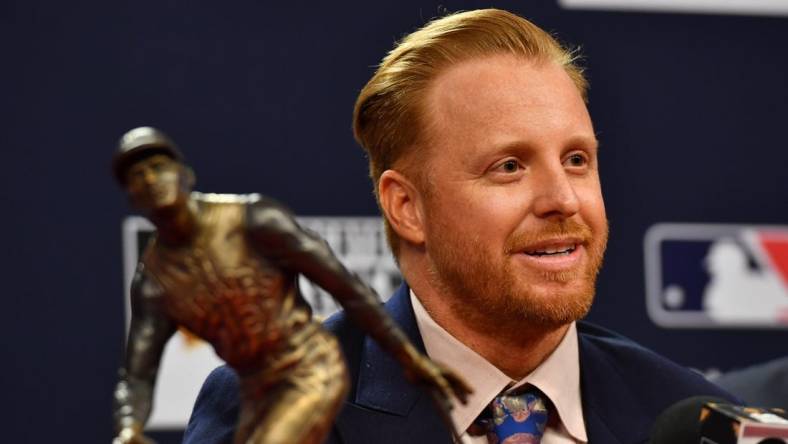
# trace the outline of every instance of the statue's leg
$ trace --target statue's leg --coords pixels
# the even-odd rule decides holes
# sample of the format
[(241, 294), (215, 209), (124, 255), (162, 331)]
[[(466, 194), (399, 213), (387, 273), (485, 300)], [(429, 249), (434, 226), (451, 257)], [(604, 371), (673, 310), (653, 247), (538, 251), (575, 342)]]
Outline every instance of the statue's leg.
[(320, 329), (298, 349), (302, 354), (299, 362), (285, 373), (283, 379), (263, 394), (262, 405), (254, 410), (259, 411), (258, 422), (246, 442), (248, 444), (322, 444), (330, 431), (333, 421), (341, 407), (349, 385), (346, 367), (336, 339)]

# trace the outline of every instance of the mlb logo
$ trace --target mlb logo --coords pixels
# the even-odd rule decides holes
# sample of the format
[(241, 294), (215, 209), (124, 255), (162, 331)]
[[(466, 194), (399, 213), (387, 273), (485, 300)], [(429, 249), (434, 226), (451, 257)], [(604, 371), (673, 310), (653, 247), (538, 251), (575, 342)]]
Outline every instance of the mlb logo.
[(650, 318), (658, 325), (669, 328), (788, 328), (788, 226), (727, 225), (715, 224), (656, 224), (647, 231), (644, 244), (647, 308)]

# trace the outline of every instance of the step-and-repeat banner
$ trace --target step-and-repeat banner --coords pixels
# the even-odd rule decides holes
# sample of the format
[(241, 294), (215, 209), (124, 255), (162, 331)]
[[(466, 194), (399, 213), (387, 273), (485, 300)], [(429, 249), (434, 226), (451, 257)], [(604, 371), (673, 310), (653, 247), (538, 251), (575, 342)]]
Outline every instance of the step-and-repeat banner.
[[(351, 120), (355, 97), (395, 41), (439, 14), (480, 7), (479, 1), (429, 0), (318, 2), (193, 2), (184, 0), (117, 2), (5, 1), (0, 8), (0, 47), (4, 57), (1, 143), (4, 165), (1, 188), (4, 241), (2, 329), (6, 442), (107, 442), (112, 434), (112, 395), (123, 354), (129, 276), (151, 227), (132, 213), (109, 171), (118, 136), (136, 126), (161, 127), (178, 145), (197, 174), (197, 191), (266, 194), (292, 208), (302, 224), (324, 236), (342, 261), (386, 298), (401, 280), (384, 240), (364, 156), (352, 137)], [(496, 0), (482, 5), (507, 9), (529, 18), (579, 50), (590, 81), (589, 110), (600, 142), (600, 172), (611, 237), (588, 321), (608, 327), (681, 364), (711, 375), (788, 355), (788, 191), (786, 121), (788, 117), (788, 2), (777, 0)], [(197, 389), (209, 370), (220, 364), (209, 347), (183, 332), (169, 342), (161, 371), (152, 428), (180, 429), (189, 413)], [(308, 280), (299, 285), (318, 316), (329, 316), (338, 305)]]

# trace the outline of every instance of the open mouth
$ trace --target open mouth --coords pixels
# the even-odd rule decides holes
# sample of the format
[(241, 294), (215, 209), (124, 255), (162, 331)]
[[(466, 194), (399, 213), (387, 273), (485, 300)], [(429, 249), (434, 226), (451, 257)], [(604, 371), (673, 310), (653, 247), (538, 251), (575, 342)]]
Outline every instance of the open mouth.
[(543, 248), (539, 248), (532, 250), (527, 250), (523, 252), (530, 256), (538, 257), (547, 256), (567, 256), (576, 250), (578, 244), (573, 244), (566, 246), (560, 246)]

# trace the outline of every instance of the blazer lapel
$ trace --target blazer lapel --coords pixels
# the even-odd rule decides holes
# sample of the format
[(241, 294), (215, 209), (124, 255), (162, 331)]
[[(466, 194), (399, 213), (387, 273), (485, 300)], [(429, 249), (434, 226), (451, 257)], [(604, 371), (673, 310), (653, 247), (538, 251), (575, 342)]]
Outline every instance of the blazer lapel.
[[(450, 444), (452, 440), (450, 432), (425, 392), (407, 381), (399, 364), (370, 338), (365, 336), (361, 349), (361, 363), (353, 398), (347, 402), (336, 424), (342, 442), (390, 444), (409, 443)], [(618, 372), (605, 357), (605, 353), (579, 333), (579, 347), (583, 409), (589, 443), (622, 444), (634, 444), (647, 442), (650, 425), (636, 398)], [(424, 347), (411, 305), (408, 286), (403, 284), (385, 305), (385, 309), (417, 348), (424, 353)]]
[(647, 415), (640, 407), (640, 403), (620, 376), (619, 371), (606, 360), (604, 353), (580, 333), (579, 338), (579, 347), (581, 378), (581, 389), (584, 415), (589, 443), (631, 444), (647, 442), (649, 436), (650, 423)]
[[(399, 363), (373, 340), (367, 336), (363, 344), (355, 398), (344, 407), (342, 419), (337, 425), (343, 441), (348, 443), (373, 442), (381, 444), (409, 443), (451, 443), (450, 433), (440, 417), (429, 396), (420, 388), (407, 381)], [(420, 351), (424, 352), (424, 346), (416, 322), (410, 300), (409, 289), (404, 283), (385, 305), (386, 312), (398, 323), (405, 334)]]

